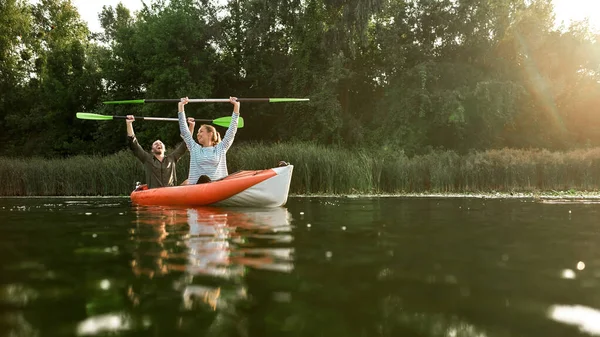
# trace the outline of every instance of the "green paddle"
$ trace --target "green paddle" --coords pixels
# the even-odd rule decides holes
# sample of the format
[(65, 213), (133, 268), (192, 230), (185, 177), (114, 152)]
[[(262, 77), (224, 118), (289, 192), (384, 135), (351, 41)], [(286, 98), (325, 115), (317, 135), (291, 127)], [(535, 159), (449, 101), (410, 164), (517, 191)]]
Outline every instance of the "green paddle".
[[(89, 113), (78, 112), (76, 115), (78, 119), (93, 120), (104, 120), (125, 119), (128, 117), (124, 116), (118, 116), (104, 115)], [(214, 124), (219, 126), (228, 127), (231, 121), (232, 117), (221, 117), (213, 120), (207, 119), (195, 119), (196, 122), (210, 122)], [(178, 118), (151, 117), (135, 117), (134, 115), (135, 120), (145, 120), (168, 121), (178, 121)], [(244, 124), (244, 119), (240, 116), (238, 119), (238, 128), (243, 128)]]
[[(179, 99), (140, 99), (136, 100), (126, 100), (108, 101), (102, 102), (105, 104), (133, 104), (156, 103), (176, 103), (182, 101)], [(237, 101), (240, 102), (266, 102), (270, 103), (293, 102), (298, 102), (309, 101), (309, 98), (238, 98)], [(229, 99), (216, 99), (212, 98), (210, 99), (189, 99), (190, 104), (191, 103), (222, 102), (229, 102)]]

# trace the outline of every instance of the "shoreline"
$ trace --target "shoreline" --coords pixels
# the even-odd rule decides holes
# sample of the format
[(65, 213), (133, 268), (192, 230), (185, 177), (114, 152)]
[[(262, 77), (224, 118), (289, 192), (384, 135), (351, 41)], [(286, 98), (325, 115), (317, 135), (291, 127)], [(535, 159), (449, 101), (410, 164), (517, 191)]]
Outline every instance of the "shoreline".
[[(351, 199), (368, 198), (459, 198), (498, 199), (600, 199), (600, 191), (596, 192), (568, 192), (549, 191), (545, 192), (522, 192), (516, 193), (498, 192), (466, 193), (383, 193), (379, 194), (375, 193), (339, 194), (290, 194), (288, 198), (347, 198)], [(97, 199), (120, 198), (128, 198), (131, 196), (125, 196), (0, 196), (0, 199), (34, 199), (49, 198), (65, 199), (69, 198), (74, 199)]]
[(540, 193), (542, 192), (502, 193), (497, 192), (495, 193), (409, 193), (387, 194), (347, 194), (341, 195), (325, 194), (303, 195), (289, 195), (293, 197), (307, 198), (311, 197), (330, 198), (459, 198), (498, 199), (600, 199), (600, 192), (585, 192), (577, 193), (563, 192), (565, 193), (550, 192)]

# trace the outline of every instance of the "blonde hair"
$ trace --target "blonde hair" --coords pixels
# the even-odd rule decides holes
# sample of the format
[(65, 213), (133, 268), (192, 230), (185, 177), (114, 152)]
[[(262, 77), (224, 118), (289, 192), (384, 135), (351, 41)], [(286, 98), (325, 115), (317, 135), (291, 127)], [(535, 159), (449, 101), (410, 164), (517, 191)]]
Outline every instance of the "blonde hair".
[(220, 143), (221, 141), (221, 136), (220, 134), (213, 126), (204, 124), (199, 128), (205, 128), (205, 131), (212, 133), (211, 142), (212, 140), (213, 145), (216, 145)]

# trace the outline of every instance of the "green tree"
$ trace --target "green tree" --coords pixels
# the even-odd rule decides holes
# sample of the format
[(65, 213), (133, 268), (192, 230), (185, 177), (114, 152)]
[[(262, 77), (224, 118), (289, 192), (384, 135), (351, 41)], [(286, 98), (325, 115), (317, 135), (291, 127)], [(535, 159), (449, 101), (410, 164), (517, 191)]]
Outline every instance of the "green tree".
[(44, 155), (64, 155), (85, 152), (86, 146), (83, 140), (89, 132), (75, 117), (75, 113), (96, 104), (101, 92), (100, 77), (95, 63), (88, 60), (87, 53), (95, 47), (88, 40), (89, 31), (70, 1), (52, 0), (43, 0), (36, 4), (29, 5), (29, 19), (31, 23), (26, 33), (28, 37), (21, 46), (24, 64), (29, 65), (22, 79), (21, 94), (18, 100), (14, 101), (11, 109), (7, 109), (5, 119), (6, 127), (11, 130), (9, 134), (10, 140), (23, 154)]
[[(209, 16), (212, 10), (208, 3), (204, 5), (192, 0), (178, 0), (167, 3), (158, 1), (146, 6), (133, 18), (127, 9), (121, 4), (115, 8), (105, 7), (101, 15), (101, 22), (104, 29), (103, 42), (109, 46), (104, 52), (106, 57), (102, 64), (104, 78), (107, 84), (106, 99), (165, 98), (189, 96), (190, 98), (207, 97), (212, 93), (215, 74), (216, 51), (211, 42), (212, 31), (209, 22)], [(135, 127), (137, 136), (144, 145), (160, 138), (172, 146), (181, 141), (177, 124), (137, 123)], [(149, 105), (133, 106), (103, 107), (101, 111), (110, 114), (120, 113), (147, 116), (176, 116), (177, 105)], [(103, 124), (96, 135), (98, 140), (125, 140), (125, 128)], [(222, 110), (210, 105), (192, 105), (187, 107), (188, 115), (196, 117), (214, 117), (216, 111)]]
[(6, 145), (5, 150), (14, 149), (10, 141), (11, 133), (6, 122), (6, 117), (9, 112), (19, 106), (20, 99), (23, 95), (24, 87), (27, 83), (29, 64), (31, 57), (31, 52), (27, 49), (26, 44), (30, 38), (29, 34), (31, 22), (31, 18), (28, 14), (26, 2), (19, 0), (2, 0), (0, 3), (0, 28), (0, 127), (3, 131), (0, 135), (0, 141)]

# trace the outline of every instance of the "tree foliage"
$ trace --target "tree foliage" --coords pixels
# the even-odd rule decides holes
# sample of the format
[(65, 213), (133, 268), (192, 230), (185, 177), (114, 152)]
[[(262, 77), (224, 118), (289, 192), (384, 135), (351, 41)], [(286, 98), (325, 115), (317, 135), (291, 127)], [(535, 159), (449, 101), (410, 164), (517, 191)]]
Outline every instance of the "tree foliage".
[[(92, 35), (69, 0), (41, 0), (34, 5), (20, 0), (0, 0), (0, 126), (4, 130), (2, 155), (27, 155), (64, 156), (88, 153), (110, 154), (126, 146), (124, 123), (80, 121), (74, 117), (77, 111), (125, 115), (176, 116), (175, 104), (108, 106), (101, 101), (116, 99), (200, 97), (310, 97), (310, 103), (262, 104), (243, 104), (242, 113), (247, 123), (237, 140), (266, 142), (298, 140), (355, 147), (383, 147), (413, 155), (437, 149), (448, 149), (460, 152), (505, 147), (562, 150), (600, 145), (599, 37), (582, 22), (563, 29), (555, 28), (551, 0), (301, 0), (230, 0), (224, 5), (208, 0), (156, 0), (148, 2), (140, 12), (132, 13), (122, 5), (105, 6), (99, 17), (104, 32)], [(134, 125), (142, 144), (161, 139), (171, 147), (181, 140), (175, 123), (139, 122)], [(190, 104), (187, 114), (210, 119), (230, 114), (230, 106), (217, 104)]]

